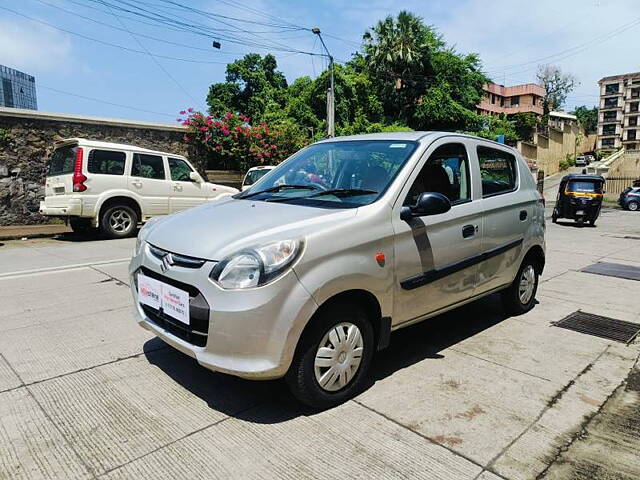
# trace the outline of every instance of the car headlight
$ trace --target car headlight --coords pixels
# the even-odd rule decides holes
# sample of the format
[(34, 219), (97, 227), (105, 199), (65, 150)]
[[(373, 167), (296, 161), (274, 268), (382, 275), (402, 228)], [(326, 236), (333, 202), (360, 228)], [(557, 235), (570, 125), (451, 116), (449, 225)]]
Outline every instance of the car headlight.
[(284, 240), (266, 244), (258, 247), (241, 251), (219, 262), (212, 270), (210, 277), (225, 289), (240, 289), (261, 286), (273, 280), (285, 272), (297, 257), (302, 249), (302, 242), (298, 240)]

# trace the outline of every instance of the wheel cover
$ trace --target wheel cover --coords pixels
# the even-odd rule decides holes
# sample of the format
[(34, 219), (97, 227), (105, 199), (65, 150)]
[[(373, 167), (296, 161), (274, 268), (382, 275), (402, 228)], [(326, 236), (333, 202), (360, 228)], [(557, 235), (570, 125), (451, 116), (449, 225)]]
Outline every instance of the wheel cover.
[(524, 305), (528, 303), (531, 299), (534, 292), (535, 286), (535, 271), (532, 265), (527, 265), (523, 270), (520, 277), (519, 290), (518, 290), (520, 302)]
[(636, 211), (638, 208), (638, 204), (635, 202), (630, 202), (628, 205), (629, 210), (634, 211)]
[(110, 214), (109, 219), (109, 224), (112, 230), (119, 233), (123, 233), (128, 231), (131, 227), (133, 223), (133, 219), (127, 210), (121, 209), (116, 209)]
[(332, 327), (324, 336), (319, 344), (314, 361), (314, 371), (316, 380), (321, 388), (326, 391), (335, 392), (347, 386), (355, 376), (361, 363), (364, 350), (364, 342), (361, 332), (357, 326), (348, 322), (343, 322)]

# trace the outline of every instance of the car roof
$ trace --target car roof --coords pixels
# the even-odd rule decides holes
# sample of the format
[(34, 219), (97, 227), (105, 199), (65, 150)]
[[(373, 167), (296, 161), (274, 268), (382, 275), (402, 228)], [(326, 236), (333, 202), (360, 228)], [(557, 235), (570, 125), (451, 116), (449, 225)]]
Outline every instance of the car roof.
[(563, 182), (571, 180), (593, 180), (600, 181), (604, 182), (606, 180), (601, 175), (587, 174), (571, 174), (564, 176), (562, 179)]
[(415, 141), (419, 142), (428, 141), (432, 141), (444, 137), (460, 137), (478, 140), (501, 147), (516, 150), (508, 145), (480, 137), (463, 133), (440, 131), (411, 131), (407, 132), (385, 132), (334, 137), (332, 138), (325, 138), (315, 143), (322, 143), (346, 141), (359, 141), (376, 140), (399, 141)]
[(176, 154), (175, 153), (159, 151), (145, 148), (134, 145), (109, 142), (88, 139), (76, 137), (64, 139), (55, 143), (56, 148), (64, 145), (77, 143), (82, 146), (97, 148), (103, 148), (118, 149), (144, 153), (150, 153), (170, 156), (182, 158), (186, 158), (182, 155)]

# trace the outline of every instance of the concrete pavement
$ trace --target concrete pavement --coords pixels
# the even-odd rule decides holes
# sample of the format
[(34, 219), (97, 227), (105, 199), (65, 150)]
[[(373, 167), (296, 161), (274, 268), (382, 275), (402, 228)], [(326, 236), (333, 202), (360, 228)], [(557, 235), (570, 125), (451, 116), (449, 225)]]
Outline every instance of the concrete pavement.
[[(496, 297), (489, 297), (426, 322), (393, 333), (390, 348), (374, 358), (371, 385), (357, 399), (320, 414), (300, 407), (289, 395), (282, 381), (250, 382), (208, 371), (135, 325), (132, 319), (126, 265), (134, 240), (102, 241), (69, 241), (65, 238), (7, 242), (0, 249), (0, 446), (0, 478), (168, 478), (397, 478), (464, 479), (605, 478), (623, 462), (623, 479), (640, 477), (640, 460), (627, 452), (618, 454), (607, 440), (620, 441), (612, 432), (620, 402), (637, 411), (640, 399), (625, 383), (640, 351), (638, 342), (629, 346), (555, 327), (551, 323), (578, 309), (640, 323), (640, 282), (585, 273), (579, 270), (599, 260), (640, 266), (637, 214), (605, 209), (597, 228), (548, 223), (547, 267), (537, 295), (538, 306), (521, 317), (505, 317)], [(590, 462), (594, 447), (611, 454), (599, 456), (597, 470)], [(629, 428), (623, 432), (627, 439), (639, 433)]]

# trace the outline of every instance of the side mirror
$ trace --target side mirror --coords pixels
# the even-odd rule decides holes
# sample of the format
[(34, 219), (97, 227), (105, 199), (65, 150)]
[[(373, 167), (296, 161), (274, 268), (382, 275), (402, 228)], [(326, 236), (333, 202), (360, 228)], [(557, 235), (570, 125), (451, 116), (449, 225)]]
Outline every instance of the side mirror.
[(418, 198), (414, 206), (402, 206), (401, 215), (401, 219), (406, 221), (414, 217), (417, 217), (433, 215), (445, 213), (451, 209), (451, 204), (448, 198), (443, 194), (435, 192), (423, 192)]
[(191, 171), (189, 175), (190, 179), (193, 181), (197, 183), (202, 183), (204, 182), (202, 178), (197, 172), (193, 171)]

